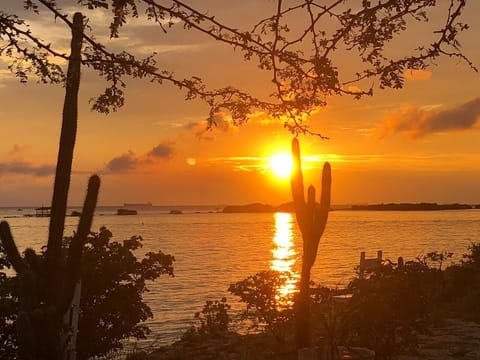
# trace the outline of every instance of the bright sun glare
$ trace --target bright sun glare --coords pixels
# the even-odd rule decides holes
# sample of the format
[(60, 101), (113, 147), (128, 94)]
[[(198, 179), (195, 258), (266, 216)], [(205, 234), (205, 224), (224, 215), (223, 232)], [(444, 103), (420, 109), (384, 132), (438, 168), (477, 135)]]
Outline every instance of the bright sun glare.
[(275, 176), (279, 178), (286, 178), (290, 176), (292, 169), (292, 156), (286, 153), (279, 154), (273, 155), (270, 159), (269, 165), (270, 169)]

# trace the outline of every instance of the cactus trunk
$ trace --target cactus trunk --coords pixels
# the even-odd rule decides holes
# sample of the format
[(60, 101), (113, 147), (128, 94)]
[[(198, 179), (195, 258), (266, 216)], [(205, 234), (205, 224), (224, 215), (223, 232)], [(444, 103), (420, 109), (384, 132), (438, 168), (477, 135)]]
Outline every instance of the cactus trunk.
[(42, 263), (33, 250), (27, 249), (23, 258), (19, 253), (7, 222), (0, 222), (0, 238), (3, 244), (8, 258), (17, 273), (18, 283), (19, 310), (17, 320), (18, 355), (21, 360), (62, 360), (66, 358), (65, 334), (70, 331), (63, 326), (64, 315), (70, 306), (80, 274), (81, 258), (84, 244), (89, 233), (98, 196), (100, 181), (99, 177), (95, 175), (90, 178), (83, 208), (77, 231), (69, 247), (66, 260), (62, 253), (62, 243), (74, 148), (77, 128), (77, 107), (80, 76), (81, 52), (83, 33), (83, 15), (76, 12), (71, 25), (72, 34), (71, 53), (68, 66), (61, 135), (58, 154), (46, 257), (46, 264)]
[(292, 197), (294, 202), (297, 222), (302, 233), (303, 247), (302, 268), (299, 293), (297, 297), (295, 305), (296, 325), (296, 341), (297, 349), (307, 348), (311, 346), (310, 300), (310, 287), (309, 287), (311, 271), (316, 258), (320, 239), (323, 234), (328, 218), (328, 213), (330, 208), (331, 188), (331, 169), (329, 163), (324, 164), (322, 176), (322, 191), (319, 205), (315, 200), (315, 188), (309, 185), (308, 192), (307, 201), (305, 201), (303, 180), (303, 176), (301, 168), (301, 160), (299, 143), (297, 138), (293, 138), (292, 145), (293, 168), (291, 182)]
[(81, 13), (76, 13), (73, 18), (71, 48), (71, 52), (67, 70), (66, 89), (63, 111), (61, 132), (57, 162), (52, 202), (47, 255), (47, 270), (50, 281), (49, 283), (50, 291), (48, 291), (48, 302), (57, 302), (60, 295), (57, 290), (60, 289), (60, 275), (57, 271), (61, 261), (61, 246), (63, 234), (71, 172), (77, 128), (78, 104), (78, 95), (80, 80), (80, 73), (81, 53), (83, 34), (83, 17)]

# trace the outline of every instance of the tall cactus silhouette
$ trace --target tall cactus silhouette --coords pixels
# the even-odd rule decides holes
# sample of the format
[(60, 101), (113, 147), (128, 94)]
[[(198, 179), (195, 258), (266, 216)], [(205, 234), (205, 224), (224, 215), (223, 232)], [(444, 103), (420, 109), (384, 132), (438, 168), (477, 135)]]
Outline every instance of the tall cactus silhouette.
[(298, 349), (311, 347), (310, 300), (309, 287), (311, 270), (316, 259), (319, 242), (327, 223), (330, 206), (331, 192), (331, 168), (328, 162), (324, 164), (322, 176), (322, 190), (319, 204), (315, 201), (316, 190), (311, 184), (308, 189), (307, 201), (305, 200), (303, 178), (301, 164), (300, 149), (298, 139), (294, 138), (292, 142), (292, 147), (293, 167), (291, 181), (291, 188), (295, 209), (297, 222), (301, 231), (303, 240), (303, 257), (300, 284), (300, 289), (295, 306), (296, 320), (296, 343)]
[(63, 318), (70, 305), (80, 274), (80, 266), (83, 247), (90, 230), (98, 196), (100, 180), (95, 174), (90, 178), (80, 220), (77, 231), (70, 244), (66, 259), (62, 252), (62, 247), (67, 201), (77, 127), (77, 108), (80, 77), (81, 53), (84, 26), (82, 13), (76, 13), (70, 26), (72, 31), (71, 52), (68, 65), (60, 142), (56, 170), (47, 248), (45, 261), (36, 255), (35, 250), (27, 249), (22, 258), (16, 246), (8, 223), (3, 220), (0, 224), (0, 237), (8, 258), (17, 274), (18, 282), (19, 310), (17, 320), (17, 327), (19, 354), (21, 360), (61, 360), (66, 358), (64, 339), (64, 333), (69, 329), (64, 329)]

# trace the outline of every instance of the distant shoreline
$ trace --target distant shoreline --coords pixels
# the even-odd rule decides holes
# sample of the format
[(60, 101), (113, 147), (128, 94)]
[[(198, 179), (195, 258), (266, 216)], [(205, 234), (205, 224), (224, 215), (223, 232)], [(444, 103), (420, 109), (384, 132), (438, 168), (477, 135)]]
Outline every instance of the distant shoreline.
[(459, 203), (448, 204), (426, 203), (386, 203), (388, 204), (381, 203), (383, 204), (352, 205), (351, 210), (357, 210), (380, 211), (429, 211), (452, 210), (459, 210), (480, 209), (480, 205), (459, 204)]
[[(346, 210), (359, 211), (430, 211), (453, 210), (463, 210), (480, 209), (480, 205), (461, 204), (457, 203), (449, 204), (425, 203), (383, 203), (379, 204), (374, 204), (356, 205), (337, 207), (333, 206), (331, 210), (338, 211)], [(254, 203), (242, 205), (230, 205), (223, 208), (223, 213), (263, 213), (286, 212), (295, 212), (293, 202), (289, 202), (278, 206), (274, 206), (260, 203)]]
[[(155, 210), (166, 210), (178, 209), (186, 211), (191, 211), (208, 210), (208, 212), (225, 213), (256, 213), (295, 212), (293, 201), (276, 206), (259, 202), (239, 205), (156, 205), (138, 206), (150, 211)], [(389, 203), (367, 204), (354, 204), (332, 205), (331, 211), (430, 211), (453, 210), (469, 210), (480, 209), (480, 204), (468, 204), (456, 203), (444, 204), (422, 202), (418, 203)], [(36, 206), (0, 206), (1, 209), (14, 210), (22, 215), (24, 211), (33, 210), (37, 208)], [(106, 209), (114, 211), (125, 206), (119, 205), (99, 205), (96, 210)], [(76, 210), (81, 209), (81, 206), (69, 206), (68, 210)]]

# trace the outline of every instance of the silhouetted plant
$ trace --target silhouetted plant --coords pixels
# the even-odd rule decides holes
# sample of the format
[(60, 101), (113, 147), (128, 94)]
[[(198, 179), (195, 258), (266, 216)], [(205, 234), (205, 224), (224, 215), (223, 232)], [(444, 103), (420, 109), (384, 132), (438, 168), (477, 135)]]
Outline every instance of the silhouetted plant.
[(443, 291), (443, 299), (446, 303), (446, 307), (457, 316), (471, 320), (480, 321), (480, 243), (472, 243), (469, 247), (469, 252), (463, 255), (462, 261), (458, 264), (447, 267), (444, 272), (445, 285)]
[(439, 285), (436, 269), (431, 269), (424, 263), (417, 260), (406, 262), (402, 268), (390, 262), (386, 262), (372, 272), (365, 278), (356, 278), (348, 285), (353, 294), (345, 314), (350, 332), (350, 339), (354, 344), (364, 346), (375, 350), (377, 359), (387, 359), (400, 352), (407, 352), (415, 349), (417, 345), (417, 335), (424, 330), (429, 321), (429, 315), (434, 303)]
[(280, 342), (285, 342), (287, 334), (287, 329), (292, 318), (291, 298), (287, 297), (281, 298), (279, 294), (279, 290), (285, 283), (287, 278), (286, 274), (275, 271), (262, 271), (241, 281), (231, 284), (228, 289), (229, 292), (239, 297), (241, 302), (246, 303), (246, 308), (242, 315), (242, 319), (247, 321), (250, 327), (257, 330), (264, 330), (270, 332)]
[(227, 303), (227, 299), (224, 297), (221, 299), (212, 301), (207, 299), (206, 303), (200, 312), (195, 313), (195, 318), (198, 323), (197, 325), (192, 325), (181, 338), (185, 341), (193, 341), (208, 337), (220, 337), (225, 335), (229, 332), (230, 318), (229, 312), (232, 307)]
[(149, 252), (142, 258), (138, 259), (136, 254), (142, 245), (142, 237), (133, 235), (130, 239), (120, 242), (112, 241), (112, 233), (103, 226), (98, 233), (91, 234), (87, 239), (82, 260), (82, 293), (80, 306), (79, 333), (77, 344), (78, 359), (86, 359), (92, 356), (104, 355), (112, 351), (123, 347), (122, 341), (128, 338), (143, 339), (150, 333), (148, 326), (141, 324), (146, 320), (153, 317), (151, 309), (143, 300), (143, 294), (148, 291), (147, 283), (156, 279), (163, 274), (173, 276), (173, 256), (165, 254), (161, 251)]
[(18, 298), (16, 288), (16, 279), (13, 277), (9, 277), (4, 271), (7, 269), (11, 269), (11, 265), (6, 256), (1, 241), (0, 244), (0, 360), (6, 360), (15, 359), (17, 348), (15, 321), (18, 311)]
[(428, 253), (422, 257), (417, 258), (418, 260), (426, 265), (427, 265), (431, 270), (435, 264), (437, 270), (441, 271), (443, 270), (443, 266), (445, 262), (450, 260), (453, 256), (453, 252), (443, 251), (434, 251)]
[(315, 262), (320, 239), (323, 234), (328, 218), (328, 214), (330, 209), (331, 187), (331, 169), (328, 162), (323, 166), (322, 181), (322, 191), (319, 204), (316, 203), (316, 192), (314, 187), (310, 184), (308, 191), (307, 201), (305, 201), (303, 178), (301, 166), (301, 159), (298, 139), (294, 138), (292, 142), (292, 149), (293, 167), (291, 181), (291, 187), (297, 222), (302, 233), (303, 245), (302, 268), (301, 273), (299, 293), (296, 300), (295, 308), (296, 338), (297, 348), (306, 348), (311, 346), (310, 300), (310, 278), (311, 270)]
[(80, 76), (80, 66), (84, 24), (82, 14), (76, 13), (71, 24), (72, 38), (65, 88), (66, 88), (59, 148), (52, 203), (47, 249), (44, 264), (32, 249), (26, 249), (23, 259), (20, 255), (7, 222), (0, 222), (0, 237), (8, 259), (17, 274), (18, 296), (18, 312), (16, 320), (18, 353), (21, 359), (50, 359), (59, 360), (68, 357), (66, 346), (70, 329), (65, 329), (64, 316), (70, 306), (80, 274), (80, 265), (84, 242), (89, 232), (97, 200), (100, 183), (99, 176), (92, 176), (89, 181), (87, 192), (76, 235), (72, 239), (66, 259), (61, 256), (63, 235), (67, 201), (77, 124), (77, 104)]
[[(147, 253), (143, 258), (138, 259), (136, 253), (142, 245), (142, 237), (134, 236), (122, 242), (112, 241), (112, 233), (103, 226), (99, 232), (90, 234), (86, 239), (81, 261), (81, 275), (82, 287), (79, 323), (79, 336), (77, 340), (77, 359), (87, 359), (94, 356), (103, 356), (123, 348), (123, 340), (128, 338), (143, 339), (150, 333), (148, 326), (141, 324), (153, 316), (151, 309), (143, 300), (143, 294), (148, 291), (147, 282), (152, 281), (165, 274), (173, 277), (173, 265), (174, 257), (160, 251)], [(0, 272), (0, 306), (6, 310), (0, 317), (0, 329), (5, 330), (0, 337), (5, 345), (0, 351), (0, 359), (13, 359), (17, 350), (16, 337), (14, 331), (18, 302), (13, 285), (17, 279)], [(62, 257), (66, 256), (73, 237), (67, 237), (63, 242)], [(39, 265), (44, 268), (47, 255), (45, 249), (37, 257)], [(0, 254), (0, 265), (9, 267), (11, 263)]]
[(465, 266), (470, 266), (480, 270), (480, 243), (471, 243), (468, 248), (469, 252), (463, 255), (462, 264)]

